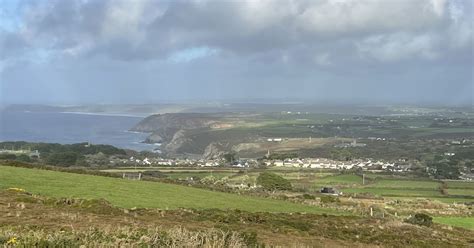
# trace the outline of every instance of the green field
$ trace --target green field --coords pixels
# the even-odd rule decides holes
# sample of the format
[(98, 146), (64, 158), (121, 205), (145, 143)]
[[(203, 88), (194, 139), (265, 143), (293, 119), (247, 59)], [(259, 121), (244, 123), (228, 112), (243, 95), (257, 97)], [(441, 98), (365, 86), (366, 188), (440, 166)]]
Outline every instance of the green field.
[(318, 185), (362, 185), (362, 177), (357, 175), (351, 174), (341, 174), (343, 175), (338, 175), (326, 177), (317, 180), (316, 183)]
[(203, 178), (208, 176), (212, 176), (218, 179), (231, 176), (235, 174), (235, 173), (215, 172), (167, 172), (169, 173), (164, 173), (168, 178), (173, 179), (186, 179), (192, 177), (198, 177), (202, 179)]
[(474, 189), (474, 182), (455, 181), (445, 181), (449, 189), (455, 189), (453, 188), (464, 189)]
[(461, 227), (468, 229), (474, 230), (474, 217), (434, 217), (434, 221), (438, 223), (454, 226)]
[(440, 183), (435, 181), (412, 180), (398, 180), (388, 179), (384, 179), (382, 180), (378, 180), (372, 184), (370, 184), (370, 187), (383, 188), (390, 188), (415, 189), (423, 189), (438, 190)]
[(467, 196), (474, 197), (474, 189), (460, 189), (456, 188), (454, 189), (448, 189), (448, 194), (450, 195), (463, 196)]
[(441, 182), (437, 181), (431, 181), (427, 179), (421, 179), (417, 180), (413, 179), (397, 179), (387, 178), (371, 175), (365, 178), (369, 178), (365, 185), (362, 185), (362, 180), (360, 176), (351, 174), (330, 176), (314, 180), (313, 184), (316, 188), (324, 186), (333, 186), (339, 188), (344, 194), (361, 193), (370, 193), (378, 196), (394, 198), (426, 198), (448, 203), (459, 202), (465, 202), (474, 201), (474, 183), (470, 182), (452, 181), (447, 181), (448, 189), (448, 195), (443, 195), (440, 191)]
[(0, 166), (0, 189), (5, 189), (13, 187), (24, 189), (29, 192), (54, 197), (70, 197), (91, 199), (98, 198), (104, 198), (116, 206), (127, 208), (138, 207), (167, 209), (188, 208), (204, 209), (208, 208), (231, 209), (238, 209), (255, 212), (259, 211), (272, 212), (302, 212), (342, 214), (335, 211), (328, 210), (315, 207), (276, 200), (262, 198), (242, 196), (231, 194), (211, 191), (178, 185), (143, 181), (134, 181), (121, 179), (42, 170)]
[(428, 198), (435, 197), (440, 197), (443, 195), (438, 191), (432, 190), (410, 189), (400, 189), (380, 188), (349, 188), (345, 189), (342, 189), (342, 192), (347, 193), (369, 193), (380, 196), (384, 196), (417, 197), (424, 197)]

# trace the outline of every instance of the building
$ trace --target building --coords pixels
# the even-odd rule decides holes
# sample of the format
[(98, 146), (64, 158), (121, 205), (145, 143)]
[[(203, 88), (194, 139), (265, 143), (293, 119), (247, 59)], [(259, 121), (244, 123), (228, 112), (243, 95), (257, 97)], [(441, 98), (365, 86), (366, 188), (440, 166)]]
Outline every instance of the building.
[(324, 194), (337, 195), (339, 195), (339, 191), (337, 189), (330, 187), (323, 187), (320, 192)]

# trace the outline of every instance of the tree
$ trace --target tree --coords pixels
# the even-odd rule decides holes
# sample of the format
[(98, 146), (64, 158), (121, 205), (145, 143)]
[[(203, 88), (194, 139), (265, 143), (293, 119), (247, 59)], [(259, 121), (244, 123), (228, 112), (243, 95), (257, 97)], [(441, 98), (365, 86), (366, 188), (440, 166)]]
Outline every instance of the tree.
[(46, 160), (48, 164), (54, 165), (69, 166), (75, 165), (76, 162), (79, 157), (79, 155), (77, 153), (73, 152), (59, 152), (55, 153), (50, 154)]
[(17, 157), (15, 154), (10, 154), (6, 153), (8, 154), (0, 154), (0, 159), (10, 160), (14, 160), (18, 158)]
[(17, 160), (23, 162), (28, 162), (26, 163), (31, 162), (32, 162), (32, 160), (28, 155), (22, 154), (17, 156)]
[(227, 153), (223, 155), (223, 156), (227, 163), (231, 163), (235, 161), (235, 154), (231, 153)]
[(262, 172), (264, 173), (260, 173), (257, 179), (257, 184), (261, 186), (266, 190), (272, 191), (277, 190), (290, 190), (292, 187), (290, 182), (282, 177), (274, 173), (268, 172)]
[(429, 216), (429, 215), (422, 213), (417, 213), (413, 216), (404, 221), (411, 224), (425, 226), (430, 227), (432, 224), (432, 217)]

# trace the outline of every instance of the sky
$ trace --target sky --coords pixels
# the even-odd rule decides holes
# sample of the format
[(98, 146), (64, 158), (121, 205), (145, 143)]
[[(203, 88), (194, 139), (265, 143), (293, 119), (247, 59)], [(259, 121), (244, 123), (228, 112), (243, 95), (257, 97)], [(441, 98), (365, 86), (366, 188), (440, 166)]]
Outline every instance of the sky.
[(340, 103), (472, 105), (474, 96), (473, 63), (473, 6), (470, 0), (256, 0), (249, 1), (213, 0), (40, 0), (0, 0), (0, 104), (84, 104), (147, 103), (226, 100), (251, 101), (255, 99), (266, 99), (277, 102), (289, 99), (320, 103)]

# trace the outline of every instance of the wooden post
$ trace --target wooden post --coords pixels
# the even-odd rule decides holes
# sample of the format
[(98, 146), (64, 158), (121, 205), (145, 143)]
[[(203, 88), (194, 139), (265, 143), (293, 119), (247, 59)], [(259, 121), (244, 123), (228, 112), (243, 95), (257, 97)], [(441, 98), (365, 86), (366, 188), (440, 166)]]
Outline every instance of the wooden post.
[(373, 209), (374, 208), (370, 207), (370, 216), (373, 217)]
[(122, 178), (125, 179), (125, 174), (124, 172)]
[(139, 180), (141, 180), (142, 173), (139, 173), (138, 181)]
[(362, 174), (363, 183), (362, 181), (363, 185), (365, 185), (365, 174)]

